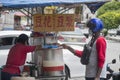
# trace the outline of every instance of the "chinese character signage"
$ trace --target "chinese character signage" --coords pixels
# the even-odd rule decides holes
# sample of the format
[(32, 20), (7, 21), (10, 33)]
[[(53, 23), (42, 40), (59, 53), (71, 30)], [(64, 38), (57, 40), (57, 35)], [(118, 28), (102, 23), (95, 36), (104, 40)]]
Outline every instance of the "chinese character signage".
[(34, 25), (33, 30), (36, 32), (45, 32), (60, 31), (73, 31), (74, 29), (74, 15), (72, 14), (44, 14), (46, 15), (39, 14), (35, 14), (33, 17), (34, 21)]

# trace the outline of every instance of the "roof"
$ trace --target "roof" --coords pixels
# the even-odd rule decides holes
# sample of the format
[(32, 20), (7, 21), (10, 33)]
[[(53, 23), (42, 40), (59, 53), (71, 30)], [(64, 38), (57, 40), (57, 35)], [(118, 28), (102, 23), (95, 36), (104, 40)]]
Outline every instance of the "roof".
[(27, 16), (21, 12), (15, 12), (14, 15), (17, 16)]
[(87, 3), (98, 2), (106, 2), (106, 0), (0, 0), (0, 6), (4, 8), (23, 8), (32, 7), (45, 6), (57, 6), (71, 4)]

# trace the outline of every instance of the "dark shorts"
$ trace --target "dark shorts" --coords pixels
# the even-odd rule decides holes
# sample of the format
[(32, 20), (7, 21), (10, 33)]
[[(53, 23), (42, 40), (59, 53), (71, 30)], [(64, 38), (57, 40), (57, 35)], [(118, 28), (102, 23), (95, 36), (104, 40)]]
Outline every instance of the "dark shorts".
[(11, 77), (17, 76), (21, 76), (17, 74), (12, 74), (5, 72), (1, 72), (1, 80), (11, 80)]

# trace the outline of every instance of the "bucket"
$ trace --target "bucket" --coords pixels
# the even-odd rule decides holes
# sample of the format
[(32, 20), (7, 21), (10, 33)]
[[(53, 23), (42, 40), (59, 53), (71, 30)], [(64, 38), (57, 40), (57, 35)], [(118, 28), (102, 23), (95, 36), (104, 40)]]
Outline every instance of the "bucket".
[(47, 48), (43, 50), (43, 67), (42, 68), (44, 77), (45, 76), (59, 76), (63, 75), (64, 67), (63, 54), (62, 49), (60, 48)]

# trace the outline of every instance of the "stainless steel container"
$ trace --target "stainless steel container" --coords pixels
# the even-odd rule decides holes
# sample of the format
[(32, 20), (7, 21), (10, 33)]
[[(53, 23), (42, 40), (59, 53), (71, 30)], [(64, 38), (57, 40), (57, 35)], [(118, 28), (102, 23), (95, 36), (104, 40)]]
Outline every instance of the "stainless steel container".
[(43, 49), (43, 64), (42, 69), (43, 71), (42, 72), (43, 76), (60, 76), (64, 74), (64, 66), (63, 55), (62, 48), (52, 48), (48, 49)]

